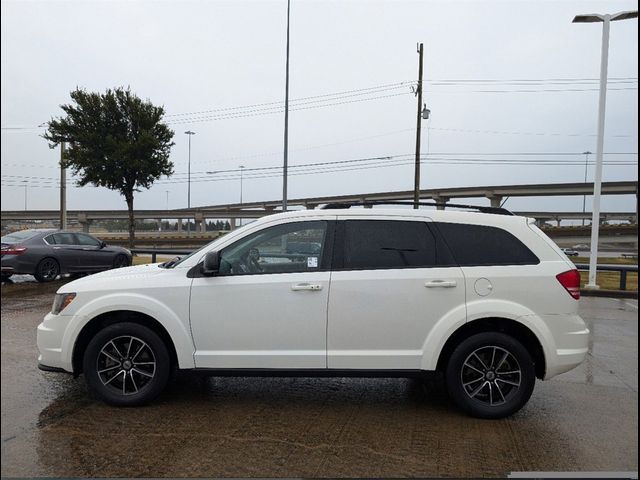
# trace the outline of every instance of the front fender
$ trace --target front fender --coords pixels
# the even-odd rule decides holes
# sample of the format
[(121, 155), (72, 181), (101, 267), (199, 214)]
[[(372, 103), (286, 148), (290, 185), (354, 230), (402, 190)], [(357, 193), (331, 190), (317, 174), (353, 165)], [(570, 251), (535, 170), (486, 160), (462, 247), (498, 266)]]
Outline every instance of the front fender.
[(71, 364), (74, 344), (83, 328), (93, 319), (102, 314), (118, 311), (130, 311), (145, 314), (159, 322), (167, 331), (173, 342), (177, 356), (178, 368), (195, 368), (193, 356), (195, 349), (188, 325), (188, 321), (183, 321), (182, 318), (188, 319), (188, 298), (185, 303), (186, 307), (184, 312), (175, 312), (165, 304), (152, 297), (137, 293), (114, 293), (107, 295), (101, 296), (86, 303), (72, 316), (63, 336), (62, 350), (66, 355), (65, 361)]

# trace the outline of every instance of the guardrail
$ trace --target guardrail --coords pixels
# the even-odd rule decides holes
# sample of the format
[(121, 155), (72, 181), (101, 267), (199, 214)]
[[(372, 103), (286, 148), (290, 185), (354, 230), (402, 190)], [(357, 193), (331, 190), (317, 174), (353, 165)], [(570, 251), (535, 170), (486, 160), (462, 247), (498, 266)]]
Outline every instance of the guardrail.
[[(638, 265), (621, 265), (606, 264), (602, 265), (597, 265), (596, 270), (601, 271), (620, 272), (620, 277), (619, 290), (625, 291), (627, 286), (627, 278), (628, 272), (638, 272)], [(589, 271), (589, 264), (576, 264), (577, 269), (583, 271)]]
[(145, 249), (135, 248), (130, 250), (134, 254), (151, 254), (151, 263), (156, 263), (157, 259), (157, 255), (186, 255), (192, 253), (194, 249), (189, 250), (179, 249)]

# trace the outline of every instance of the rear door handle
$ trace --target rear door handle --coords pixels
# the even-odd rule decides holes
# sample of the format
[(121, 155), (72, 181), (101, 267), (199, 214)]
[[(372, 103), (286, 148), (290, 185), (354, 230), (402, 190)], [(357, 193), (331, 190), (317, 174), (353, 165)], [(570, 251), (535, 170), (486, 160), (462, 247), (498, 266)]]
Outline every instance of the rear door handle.
[(457, 286), (457, 282), (454, 280), (435, 280), (431, 281), (425, 282), (424, 286), (427, 288), (453, 288)]
[(322, 285), (318, 284), (301, 283), (299, 284), (292, 285), (291, 290), (294, 291), (319, 291), (323, 289)]

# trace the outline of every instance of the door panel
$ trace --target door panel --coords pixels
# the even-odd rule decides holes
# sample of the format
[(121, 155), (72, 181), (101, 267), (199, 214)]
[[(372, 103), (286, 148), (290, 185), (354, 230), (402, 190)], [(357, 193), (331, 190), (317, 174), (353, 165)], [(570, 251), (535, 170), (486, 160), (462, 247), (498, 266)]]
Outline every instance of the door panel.
[(74, 248), (78, 261), (78, 265), (81, 270), (86, 270), (90, 271), (102, 269), (109, 267), (113, 261), (113, 253), (105, 249), (101, 248), (99, 240), (89, 235), (81, 233), (76, 233), (76, 244)]
[[(195, 278), (192, 285), (191, 298), (191, 325), (196, 348), (195, 363), (197, 368), (326, 368), (326, 317), (330, 272), (303, 272), (295, 273), (247, 275)], [(317, 286), (317, 289), (300, 289), (301, 286)]]
[[(438, 320), (457, 307), (465, 304), (465, 289), (464, 278), (459, 267), (439, 268), (379, 270), (347, 271), (333, 272), (331, 280), (331, 292), (329, 302), (328, 333), (328, 368), (361, 369), (420, 369), (423, 353), (423, 346), (429, 333)], [(455, 287), (427, 288), (426, 284), (435, 281), (455, 283)]]
[(453, 310), (461, 311), (464, 319), (465, 285), (462, 270), (454, 265), (446, 246), (433, 234), (424, 219), (408, 218), (368, 219), (339, 221), (336, 252), (336, 271), (332, 272), (328, 312), (327, 361), (328, 368), (345, 369), (420, 369), (425, 341), (435, 324)]
[(197, 368), (326, 368), (326, 328), (330, 273), (327, 267), (333, 243), (330, 221), (290, 221), (253, 232), (220, 251), (220, 271), (217, 276), (194, 278), (191, 291), (190, 319), (196, 349), (195, 362)]

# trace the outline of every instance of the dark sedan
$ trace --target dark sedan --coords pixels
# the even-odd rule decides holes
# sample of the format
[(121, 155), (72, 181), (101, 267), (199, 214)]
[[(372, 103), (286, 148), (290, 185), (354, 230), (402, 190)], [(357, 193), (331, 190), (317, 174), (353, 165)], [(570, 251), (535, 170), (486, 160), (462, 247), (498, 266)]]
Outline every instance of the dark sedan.
[(1, 273), (3, 282), (14, 274), (32, 274), (40, 283), (55, 280), (58, 275), (69, 273), (92, 273), (113, 268), (118, 268), (131, 265), (132, 256), (130, 251), (121, 247), (108, 245), (104, 242), (86, 233), (52, 230), (33, 229), (15, 232), (1, 237)]

